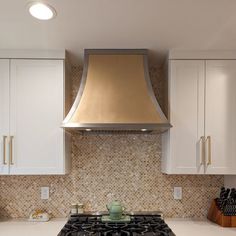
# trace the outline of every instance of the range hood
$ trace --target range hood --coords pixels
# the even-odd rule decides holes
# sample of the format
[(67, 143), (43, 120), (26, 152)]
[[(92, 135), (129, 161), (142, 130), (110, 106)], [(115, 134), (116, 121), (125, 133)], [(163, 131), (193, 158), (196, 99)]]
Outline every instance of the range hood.
[(148, 51), (145, 49), (95, 49), (85, 49), (83, 74), (79, 90), (77, 96), (71, 109), (63, 122), (62, 127), (70, 129), (75, 129), (83, 131), (155, 131), (164, 132), (171, 127), (167, 119), (161, 109), (155, 97), (149, 77), (147, 57), (148, 59)]

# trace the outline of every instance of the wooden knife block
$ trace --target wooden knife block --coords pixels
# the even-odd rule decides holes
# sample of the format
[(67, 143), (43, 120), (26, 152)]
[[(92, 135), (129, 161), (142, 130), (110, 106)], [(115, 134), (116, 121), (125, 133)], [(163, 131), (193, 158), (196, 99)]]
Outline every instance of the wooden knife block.
[(211, 206), (208, 213), (207, 218), (211, 221), (218, 224), (219, 225), (223, 227), (236, 227), (236, 216), (224, 216), (223, 214), (218, 207), (216, 201), (216, 199), (215, 198), (212, 202)]

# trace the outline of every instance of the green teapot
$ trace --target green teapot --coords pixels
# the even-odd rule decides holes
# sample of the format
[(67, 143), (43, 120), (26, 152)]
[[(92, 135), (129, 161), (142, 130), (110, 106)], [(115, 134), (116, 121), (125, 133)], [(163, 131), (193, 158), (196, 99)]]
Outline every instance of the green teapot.
[(122, 204), (118, 201), (116, 200), (111, 203), (112, 204), (107, 205), (107, 208), (109, 212), (110, 218), (110, 219), (115, 220), (120, 220), (122, 217), (123, 212), (125, 209), (124, 205), (123, 207)]

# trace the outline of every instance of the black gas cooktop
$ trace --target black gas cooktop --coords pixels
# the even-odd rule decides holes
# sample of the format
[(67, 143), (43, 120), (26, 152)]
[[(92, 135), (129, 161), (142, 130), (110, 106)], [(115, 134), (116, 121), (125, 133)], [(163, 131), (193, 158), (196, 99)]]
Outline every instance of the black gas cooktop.
[(82, 215), (71, 215), (68, 221), (58, 235), (59, 236), (176, 236), (160, 216), (162, 215), (144, 214), (146, 215), (140, 214), (130, 215), (132, 220), (128, 223), (115, 223), (113, 222), (105, 223), (101, 221), (102, 215), (80, 214)]

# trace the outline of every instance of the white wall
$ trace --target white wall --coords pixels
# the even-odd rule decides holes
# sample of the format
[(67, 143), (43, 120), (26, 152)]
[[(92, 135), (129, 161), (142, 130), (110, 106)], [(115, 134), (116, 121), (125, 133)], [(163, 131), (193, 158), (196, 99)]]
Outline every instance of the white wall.
[(224, 185), (227, 187), (231, 187), (232, 189), (232, 187), (236, 188), (236, 175), (228, 175), (224, 177)]

